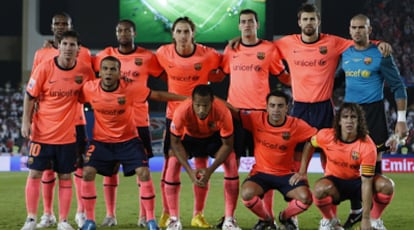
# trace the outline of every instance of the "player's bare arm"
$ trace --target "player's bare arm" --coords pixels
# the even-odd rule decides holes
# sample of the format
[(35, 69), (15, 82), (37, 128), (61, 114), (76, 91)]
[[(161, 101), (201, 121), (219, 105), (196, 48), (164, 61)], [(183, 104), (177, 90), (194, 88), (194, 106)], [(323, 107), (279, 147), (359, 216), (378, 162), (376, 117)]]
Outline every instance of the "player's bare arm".
[(408, 135), (408, 129), (406, 120), (407, 100), (405, 99), (398, 99), (396, 100), (397, 108), (397, 113), (398, 113), (396, 126), (395, 127), (395, 134), (397, 134), (400, 138), (405, 139)]
[(34, 109), (35, 99), (28, 94), (26, 93), (24, 97), (23, 109), (22, 122), (21, 133), (23, 138), (29, 138), (30, 134), (31, 122)]
[(234, 38), (233, 38), (228, 41), (228, 45), (233, 49), (236, 49), (239, 45), (241, 42), (241, 37), (239, 36)]
[(180, 95), (172, 93), (171, 93), (164, 91), (151, 91), (150, 97), (149, 98), (153, 100), (162, 101), (182, 101), (188, 98), (187, 96)]
[(373, 182), (373, 176), (361, 176), (362, 186), (361, 184), (362, 201), (362, 205), (363, 209), (361, 225), (361, 230), (368, 230), (372, 229), (371, 227), (370, 216), (370, 212), (372, 205)]
[(198, 186), (202, 186), (202, 185), (197, 179), (197, 171), (192, 169), (188, 162), (188, 156), (179, 136), (171, 135), (171, 148), (174, 155), (182, 166), (184, 167), (189, 176), (191, 181), (196, 185)]
[(290, 185), (292, 185), (292, 186), (296, 184), (300, 181), (303, 180), (307, 180), (307, 170), (309, 163), (314, 151), (314, 149), (311, 143), (310, 142), (306, 142), (304, 146), (302, 154), (300, 170), (291, 177), (289, 181)]
[(233, 118), (239, 120), (240, 120), (240, 114), (239, 116), (240, 109), (237, 108), (232, 105), (226, 101), (220, 98), (215, 96), (215, 99), (217, 99), (223, 102), (227, 107), (230, 111), (232, 115)]
[(224, 138), (221, 138), (222, 142), (222, 145), (218, 150), (215, 155), (215, 159), (211, 166), (202, 171), (201, 176), (199, 179), (199, 181), (206, 186), (210, 178), (213, 173), (227, 158), (231, 152), (233, 148), (234, 137), (232, 136)]
[(407, 104), (406, 99), (398, 99), (396, 100), (397, 108), (397, 121), (395, 125), (394, 134), (390, 136), (385, 145), (389, 147), (391, 152), (396, 152), (398, 149), (398, 145), (401, 144), (405, 145), (405, 140), (407, 137), (409, 133), (409, 131), (406, 120), (406, 106)]

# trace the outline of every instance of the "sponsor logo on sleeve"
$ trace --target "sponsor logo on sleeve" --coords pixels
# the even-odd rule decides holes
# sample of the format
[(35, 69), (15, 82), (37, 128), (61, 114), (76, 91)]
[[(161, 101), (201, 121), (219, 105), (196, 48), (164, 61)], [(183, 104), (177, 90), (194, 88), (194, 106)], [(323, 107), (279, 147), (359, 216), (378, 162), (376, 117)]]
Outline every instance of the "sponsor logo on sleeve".
[(28, 84), (28, 89), (31, 89), (29, 90), (33, 89), (36, 83), (36, 80), (32, 79), (31, 78)]

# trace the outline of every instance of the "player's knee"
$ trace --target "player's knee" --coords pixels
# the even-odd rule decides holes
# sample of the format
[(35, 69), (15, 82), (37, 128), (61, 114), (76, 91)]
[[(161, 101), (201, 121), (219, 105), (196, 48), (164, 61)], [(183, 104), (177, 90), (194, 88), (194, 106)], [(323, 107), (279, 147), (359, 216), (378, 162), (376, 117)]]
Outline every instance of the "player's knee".
[(240, 195), (243, 201), (248, 201), (254, 198), (256, 195), (253, 188), (252, 188), (248, 186), (243, 186), (240, 192)]
[(391, 179), (381, 175), (380, 175), (375, 178), (375, 189), (377, 192), (389, 195), (393, 193), (394, 191), (394, 183)]
[(332, 189), (333, 185), (325, 180), (320, 180), (318, 181), (317, 181), (314, 187), (313, 194), (315, 198), (320, 199), (326, 196), (327, 193), (328, 195), (329, 190)]
[(59, 173), (58, 176), (59, 180), (71, 180), (72, 176), (71, 173)]
[(244, 205), (248, 208), (255, 206), (257, 202), (260, 202), (260, 198), (257, 196), (253, 196), (253, 194), (249, 194), (252, 196), (248, 196), (244, 197), (242, 193), (242, 201)]
[(83, 176), (82, 176), (84, 181), (93, 181), (95, 178), (96, 173), (96, 169), (92, 167), (88, 166), (87, 166), (83, 168)]
[(174, 151), (171, 149), (169, 149), (167, 155), (169, 157), (175, 157)]
[(298, 195), (297, 199), (298, 201), (299, 202), (305, 206), (309, 206), (311, 205), (313, 201), (312, 196), (312, 194), (309, 189), (304, 190), (306, 191), (301, 191)]
[(148, 167), (140, 167), (136, 169), (136, 173), (140, 181), (144, 181), (143, 182), (151, 180), (150, 179), (150, 172)]
[(42, 178), (42, 171), (41, 171), (30, 169), (28, 176), (29, 177), (33, 179), (37, 179)]
[(56, 179), (56, 176), (54, 171), (52, 170), (48, 170), (50, 169), (43, 171), (42, 177), (42, 181), (51, 181)]

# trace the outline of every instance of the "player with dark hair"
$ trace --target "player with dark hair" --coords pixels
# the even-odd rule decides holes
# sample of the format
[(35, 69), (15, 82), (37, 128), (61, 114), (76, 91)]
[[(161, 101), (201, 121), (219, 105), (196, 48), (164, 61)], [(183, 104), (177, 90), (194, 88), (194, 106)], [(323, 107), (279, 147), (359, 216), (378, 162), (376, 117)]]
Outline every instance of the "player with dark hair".
[[(257, 31), (259, 26), (257, 13), (249, 9), (245, 9), (240, 12), (239, 19), (239, 29), (241, 33), (240, 45), (233, 50), (230, 45), (226, 46), (223, 57), (222, 67), (224, 72), (230, 75), (230, 83), (227, 101), (236, 108), (254, 110), (266, 109), (266, 95), (270, 92), (269, 81), (269, 74), (281, 75), (285, 73), (283, 64), (280, 60), (274, 58), (274, 47), (272, 43), (257, 37)], [(239, 126), (237, 122), (235, 125), (235, 149), (238, 159), (242, 156), (246, 156), (246, 144), (251, 142), (252, 140), (246, 137), (246, 133)], [(249, 151), (253, 151), (253, 146), (248, 146)], [(288, 82), (288, 77), (284, 80)], [(287, 77), (285, 74), (281, 76)]]
[[(245, 9), (240, 12), (238, 28), (241, 34), (240, 45), (233, 49), (229, 44), (224, 50), (222, 66), (224, 72), (229, 74), (230, 80), (227, 101), (235, 107), (240, 109), (253, 110), (264, 110), (266, 107), (266, 95), (270, 92), (269, 79), (270, 74), (278, 75), (278, 79), (286, 84), (290, 82), (289, 77), (284, 70), (284, 66), (280, 59), (275, 58), (275, 48), (272, 42), (262, 39), (257, 36), (257, 31), (259, 27), (258, 14), (253, 10), (249, 9)], [(233, 119), (235, 140), (234, 141), (234, 147), (239, 164), (240, 162), (240, 157), (245, 156), (252, 155), (254, 151), (253, 139), (251, 133), (242, 127), (239, 121)], [(273, 190), (270, 190), (264, 197), (269, 212), (273, 215), (272, 207), (273, 197)], [(221, 223), (217, 225), (220, 227)]]
[[(129, 79), (132, 83), (147, 86), (149, 75), (157, 77), (163, 73), (163, 69), (159, 64), (155, 55), (149, 50), (135, 45), (134, 40), (136, 33), (135, 22), (125, 19), (118, 22), (115, 30), (118, 43), (118, 47), (108, 47), (97, 53), (94, 63), (94, 68), (98, 73), (101, 60), (107, 56), (114, 56), (118, 58), (122, 64), (121, 71), (122, 77)], [(146, 153), (150, 159), (153, 155), (151, 136), (149, 129), (149, 110), (147, 100), (141, 103), (137, 101), (134, 105), (134, 114), (143, 114), (134, 116), (134, 122), (144, 146)], [(119, 181), (119, 177), (117, 173), (110, 177), (104, 177), (104, 195), (106, 207), (106, 217), (100, 226), (113, 226), (117, 224), (115, 212), (116, 210), (116, 192)], [(137, 225), (145, 227), (146, 222), (145, 211), (140, 204), (140, 217)]]
[(27, 93), (24, 100), (21, 134), (26, 138), (30, 137), (30, 154), (28, 162), (29, 173), (26, 186), (26, 205), (28, 216), (22, 230), (29, 230), (36, 229), (36, 221), (40, 189), (40, 184), (43, 171), (51, 168), (58, 173), (59, 183), (59, 217), (58, 230), (74, 230), (68, 222), (68, 217), (72, 195), (72, 186), (71, 173), (75, 170), (76, 160), (76, 124), (79, 113), (78, 106), (78, 95), (81, 88), (86, 81), (94, 78), (94, 73), (89, 63), (82, 62), (77, 59), (80, 47), (79, 35), (74, 31), (66, 31), (62, 35), (58, 45), (58, 56), (41, 62), (32, 74), (26, 88)]
[[(156, 52), (157, 59), (166, 72), (167, 76), (168, 92), (176, 93), (181, 95), (190, 96), (195, 86), (201, 84), (206, 84), (209, 82), (217, 82), (223, 79), (224, 75), (220, 69), (218, 69), (221, 61), (221, 54), (212, 48), (196, 43), (194, 39), (195, 33), (195, 25), (191, 19), (187, 17), (180, 17), (175, 20), (172, 27), (172, 32), (173, 42), (170, 44), (162, 45)], [(178, 213), (179, 196), (180, 186), (180, 176), (181, 166), (174, 154), (170, 148), (170, 126), (173, 115), (176, 108), (181, 102), (168, 102), (166, 114), (166, 132), (164, 138), (164, 150), (165, 158), (161, 180), (161, 189), (163, 208), (160, 224), (161, 227), (166, 227), (170, 213)], [(193, 218), (191, 222), (191, 226), (196, 227), (208, 228), (212, 226), (207, 223), (203, 215), (202, 210), (198, 209), (204, 201), (204, 196), (198, 195), (206, 192), (207, 188), (205, 187), (194, 186), (195, 192), (195, 209), (193, 213)], [(195, 164), (200, 168), (206, 168), (205, 162), (196, 159)], [(234, 187), (238, 187), (238, 180), (228, 180)]]
[[(345, 76), (345, 94), (344, 101), (360, 104), (364, 110), (370, 137), (372, 138), (377, 147), (377, 160), (375, 169), (377, 174), (382, 174), (381, 164), (382, 154), (389, 146), (392, 152), (397, 150), (400, 139), (404, 139), (407, 135), (408, 131), (406, 120), (407, 94), (405, 86), (400, 77), (399, 71), (392, 56), (384, 57), (379, 53), (376, 45), (370, 43), (369, 36), (372, 31), (369, 18), (361, 14), (353, 16), (350, 22), (349, 32), (355, 44), (347, 49), (342, 55), (342, 63), (341, 68), (342, 72)], [(388, 135), (388, 128), (384, 105), (384, 87), (385, 81), (394, 94), (397, 107), (398, 118), (395, 127), (395, 134), (387, 143)], [(360, 208), (356, 210), (351, 210), (350, 216), (361, 215), (362, 211)], [(357, 222), (349, 220), (344, 225), (345, 228), (350, 228)], [(378, 230), (382, 227), (374, 227)], [(383, 222), (377, 221), (379, 225)], [(392, 183), (387, 186), (392, 187)]]
[[(63, 33), (73, 29), (71, 16), (64, 12), (59, 12), (54, 14), (52, 18), (51, 29), (54, 35), (53, 40), (46, 40), (43, 47), (39, 49), (35, 52), (32, 69), (32, 73), (41, 62), (51, 59), (59, 55), (58, 45)], [(77, 211), (75, 217), (75, 221), (78, 225), (78, 227), (82, 227), (84, 219), (84, 208), (80, 196), (80, 186), (82, 175), (82, 156), (85, 152), (87, 139), (86, 130), (86, 121), (83, 109), (83, 105), (79, 104), (78, 113), (76, 117), (76, 131), (78, 147), (77, 148), (78, 159), (77, 164), (77, 169), (74, 174), (74, 180), (77, 202)], [(45, 228), (54, 225), (56, 221), (53, 210), (53, 201), (55, 189), (55, 185), (56, 177), (55, 173), (51, 168), (43, 171), (42, 180), (42, 190), (43, 206), (44, 212), (36, 228)], [(81, 44), (77, 60), (91, 65), (91, 57), (90, 50)]]
[[(335, 74), (341, 54), (354, 43), (347, 39), (333, 35), (320, 33), (319, 28), (321, 21), (320, 13), (316, 5), (306, 3), (300, 7), (297, 14), (298, 24), (301, 29), (301, 34), (288, 35), (274, 41), (279, 59), (284, 59), (289, 67), (289, 72), (291, 77), (292, 93), (294, 102), (291, 114), (293, 116), (301, 118), (317, 129), (332, 127), (334, 112), (334, 108), (332, 98)], [(383, 54), (387, 55), (391, 48), (389, 44), (382, 42), (376, 42), (379, 50), (384, 50)], [(300, 163), (302, 145), (299, 145), (295, 154), (297, 170)], [(325, 165), (325, 158), (323, 152), (320, 151), (320, 156), (323, 169)], [(353, 209), (357, 209), (362, 206), (359, 202), (352, 202)]]
[(286, 94), (280, 91), (271, 91), (266, 98), (266, 111), (239, 110), (231, 106), (230, 107), (235, 117), (240, 120), (243, 127), (252, 132), (254, 139), (254, 156), (256, 161), (247, 179), (243, 182), (241, 190), (241, 197), (244, 204), (251, 211), (259, 217), (259, 222), (252, 228), (255, 230), (261, 230), (278, 229), (274, 222), (274, 218), (265, 205), (261, 198), (268, 190), (277, 190), (283, 194), (285, 200), (289, 202), (288, 207), (279, 214), (279, 220), (285, 229), (291, 230), (299, 228), (292, 218), (308, 209), (312, 202), (312, 197), (307, 180), (307, 175), (308, 156), (312, 150), (309, 142), (306, 147), (306, 151), (302, 156), (302, 163), (300, 171), (296, 173), (292, 172), (291, 167), (295, 148), (298, 143), (310, 140), (317, 130), (309, 125), (304, 121), (298, 118), (292, 117), (287, 115), (288, 111), (289, 98)]
[(386, 229), (379, 218), (384, 210), (392, 200), (393, 194), (393, 188), (387, 185), (394, 183), (391, 180), (379, 174), (375, 175), (375, 168), (377, 155), (375, 144), (369, 136), (366, 124), (364, 111), (358, 104), (352, 103), (344, 103), (340, 108), (334, 120), (334, 127), (320, 130), (312, 139), (312, 146), (322, 148), (326, 155), (327, 159), (325, 171), (325, 176), (317, 181), (314, 186), (314, 203), (319, 209), (323, 217), (319, 227), (320, 230), (343, 229), (340, 224), (336, 214), (336, 205), (345, 200), (358, 198), (362, 203), (363, 208), (361, 226), (361, 230), (376, 229), (386, 230)]
[[(223, 164), (224, 171), (225, 221), (222, 228), (224, 230), (240, 230), (234, 219), (234, 214), (237, 202), (237, 196), (233, 196), (238, 193), (238, 188), (226, 182), (230, 178), (238, 178), (237, 164), (235, 154), (233, 151), (233, 130), (231, 113), (226, 106), (223, 101), (214, 98), (213, 92), (210, 86), (206, 85), (199, 85), (194, 88), (192, 98), (185, 101), (180, 104), (175, 111), (171, 125), (171, 148), (180, 163), (186, 170), (193, 184), (198, 187), (209, 187), (209, 179), (216, 168)], [(198, 161), (204, 161), (203, 165), (208, 165), (208, 156), (215, 158), (214, 162), (210, 166), (202, 168), (199, 163), (193, 170), (188, 162), (188, 158), (193, 158)], [(200, 205), (194, 209), (203, 212), (207, 196), (208, 188), (203, 193), (199, 195), (204, 202), (194, 205)], [(175, 220), (180, 224), (177, 213), (170, 212), (170, 221)], [(176, 229), (181, 229), (179, 225)]]
[[(95, 219), (96, 190), (95, 177), (97, 173), (105, 176), (111, 176), (118, 172), (119, 163), (123, 168), (124, 176), (131, 176), (137, 173), (139, 184), (139, 190), (146, 213), (145, 214), (148, 219), (147, 226), (148, 230), (157, 230), (158, 228), (155, 218), (155, 192), (148, 165), (148, 159), (134, 122), (132, 117), (140, 114), (135, 114), (133, 104), (137, 102), (142, 103), (148, 99), (163, 100), (184, 100), (186, 97), (159, 91), (151, 91), (146, 85), (130, 83), (120, 80), (121, 76), (121, 64), (120, 60), (112, 56), (107, 56), (101, 60), (99, 76), (101, 78), (86, 83), (81, 92), (80, 99), (81, 102), (89, 102), (94, 109), (94, 118), (93, 139), (86, 154), (83, 171), (82, 192), (82, 197), (85, 206), (87, 219), (84, 225), (81, 229), (88, 230), (96, 228)], [(141, 114), (145, 116), (148, 114)]]
[[(298, 10), (298, 24), (301, 29), (301, 34), (288, 35), (274, 41), (277, 51), (279, 57), (287, 62), (292, 83), (292, 89), (294, 104), (292, 111), (292, 116), (298, 117), (303, 119), (313, 126), (319, 129), (333, 126), (332, 125), (334, 111), (333, 109), (332, 96), (335, 72), (341, 55), (346, 49), (352, 45), (352, 41), (340, 37), (319, 32), (319, 26), (321, 22), (321, 18), (318, 8), (312, 4), (305, 4)], [(389, 44), (381, 43), (379, 49)], [(299, 153), (297, 157), (301, 158)], [(322, 155), (322, 164), (323, 162), (323, 153)]]

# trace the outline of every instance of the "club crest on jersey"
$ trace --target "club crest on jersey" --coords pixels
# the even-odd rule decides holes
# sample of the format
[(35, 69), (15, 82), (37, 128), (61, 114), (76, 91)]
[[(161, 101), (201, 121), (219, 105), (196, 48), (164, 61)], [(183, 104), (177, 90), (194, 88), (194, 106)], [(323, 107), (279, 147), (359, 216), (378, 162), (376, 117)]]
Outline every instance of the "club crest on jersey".
[(354, 151), (353, 151), (351, 156), (352, 158), (352, 160), (359, 160), (360, 156), (360, 154), (358, 152)]
[(368, 65), (372, 63), (372, 58), (371, 57), (367, 57), (365, 58), (364, 59), (364, 64)]
[(85, 156), (83, 159), (84, 164), (85, 163), (89, 162), (90, 158), (89, 156)]
[(118, 104), (123, 105), (126, 103), (126, 98), (124, 97), (119, 97), (118, 100)]
[(34, 160), (34, 158), (33, 157), (29, 157), (27, 161), (27, 165), (29, 165), (33, 164)]
[(285, 140), (289, 140), (291, 136), (289, 132), (283, 132), (282, 134), (282, 138)]
[(197, 63), (195, 64), (194, 65), (194, 69), (198, 71), (202, 69), (202, 64), (201, 63)]
[(83, 77), (81, 76), (75, 76), (75, 81), (77, 84), (81, 84), (83, 81)]
[(257, 57), (259, 60), (263, 60), (265, 57), (265, 53), (263, 52), (259, 52), (257, 53)]
[(320, 47), (319, 48), (319, 52), (322, 54), (327, 54), (328, 50), (326, 46), (322, 46)]
[(140, 66), (144, 63), (143, 62), (142, 58), (135, 58), (135, 65)]

